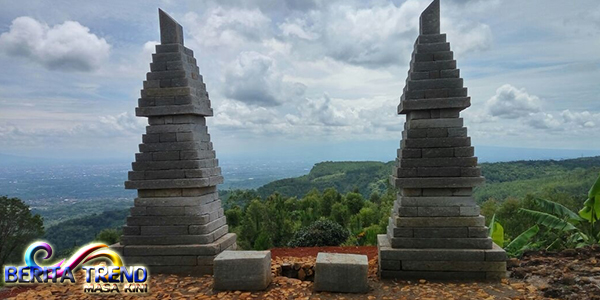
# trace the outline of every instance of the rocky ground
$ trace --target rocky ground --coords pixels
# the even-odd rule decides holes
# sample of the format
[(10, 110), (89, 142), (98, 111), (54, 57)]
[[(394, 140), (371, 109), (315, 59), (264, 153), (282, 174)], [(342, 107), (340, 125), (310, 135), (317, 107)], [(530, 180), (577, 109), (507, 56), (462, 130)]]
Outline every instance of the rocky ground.
[(563, 299), (567, 300), (600, 299), (600, 245), (576, 249), (569, 249), (557, 252), (540, 251), (525, 253), (521, 259), (510, 259), (508, 268), (511, 272), (511, 280), (521, 280), (525, 283), (534, 287), (539, 290), (543, 296), (551, 298)]
[[(239, 291), (221, 292), (212, 290), (213, 279), (210, 275), (199, 278), (168, 275), (153, 275), (150, 281), (150, 293), (142, 296), (142, 299), (328, 299), (477, 299), (600, 299), (600, 245), (576, 250), (566, 250), (558, 253), (546, 252), (534, 252), (526, 254), (522, 259), (509, 261), (511, 277), (500, 282), (432, 282), (424, 280), (410, 281), (380, 280), (376, 277), (377, 260), (375, 247), (342, 247), (279, 249), (272, 249), (274, 280), (266, 291), (252, 293)], [(370, 291), (366, 294), (341, 294), (313, 292), (311, 281), (281, 276), (281, 265), (288, 265), (307, 270), (313, 265), (318, 251), (368, 254), (370, 267), (369, 276)], [(101, 298), (122, 299), (136, 298), (140, 297), (121, 294), (105, 296), (83, 294), (81, 284), (56, 284), (24, 287), (6, 288), (0, 292), (0, 298), (27, 299), (96, 299)], [(77, 282), (83, 281), (81, 272)]]

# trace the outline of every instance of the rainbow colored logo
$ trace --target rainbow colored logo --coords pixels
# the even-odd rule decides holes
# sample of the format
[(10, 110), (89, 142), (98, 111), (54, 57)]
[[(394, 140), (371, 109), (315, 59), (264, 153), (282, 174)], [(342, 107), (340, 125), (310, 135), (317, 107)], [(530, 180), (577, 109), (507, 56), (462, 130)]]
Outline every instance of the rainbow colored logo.
[[(123, 263), (119, 255), (113, 251), (108, 249), (99, 250), (103, 248), (109, 248), (106, 244), (92, 244), (85, 246), (78, 251), (67, 261), (63, 260), (49, 268), (57, 269), (55, 273), (48, 274), (48, 278), (53, 279), (51, 278), (61, 277), (65, 274), (65, 270), (73, 270), (79, 266), (98, 258), (106, 258), (110, 260), (115, 267), (122, 267)], [(41, 269), (45, 268), (36, 264), (35, 259), (36, 251), (43, 250), (47, 253), (44, 259), (47, 259), (51, 257), (53, 252), (52, 248), (48, 243), (42, 242), (35, 242), (29, 246), (25, 252), (24, 258), (27, 267)]]

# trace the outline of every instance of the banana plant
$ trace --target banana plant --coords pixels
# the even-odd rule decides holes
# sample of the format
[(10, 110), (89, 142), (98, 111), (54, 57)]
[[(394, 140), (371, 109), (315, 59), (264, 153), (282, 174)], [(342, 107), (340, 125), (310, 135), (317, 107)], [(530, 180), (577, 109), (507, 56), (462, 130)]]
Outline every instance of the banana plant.
[(494, 243), (496, 243), (499, 247), (503, 247), (504, 245), (504, 230), (501, 224), (500, 223), (495, 221), (495, 219), (496, 215), (494, 214), (490, 222), (489, 229), (489, 235), (492, 239)]
[[(588, 199), (584, 202), (584, 206), (579, 212), (580, 217), (586, 220), (590, 223), (591, 231), (594, 232), (595, 230), (597, 221), (600, 219), (600, 175), (594, 184), (590, 189), (588, 193)], [(594, 237), (598, 240), (600, 240), (600, 236), (598, 234)]]
[(530, 244), (530, 240), (538, 233), (540, 229), (538, 225), (534, 225), (522, 233), (514, 239), (504, 248), (509, 255), (514, 256), (521, 254), (525, 249), (527, 249)]

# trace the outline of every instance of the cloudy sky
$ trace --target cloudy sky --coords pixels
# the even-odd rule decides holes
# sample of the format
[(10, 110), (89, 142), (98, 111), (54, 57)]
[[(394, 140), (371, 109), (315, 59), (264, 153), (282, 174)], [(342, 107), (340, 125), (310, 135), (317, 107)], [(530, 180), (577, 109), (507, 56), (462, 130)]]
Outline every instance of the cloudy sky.
[[(396, 115), (396, 108), (403, 88), (413, 43), (418, 33), (418, 16), (430, 1), (243, 1), (239, 0), (213, 1), (0, 1), (0, 153), (42, 157), (70, 157), (131, 158), (141, 140), (146, 119), (134, 117), (134, 111), (159, 33), (157, 7), (164, 9), (183, 25), (186, 47), (193, 48), (216, 114), (209, 121), (209, 129), (218, 154), (246, 156), (288, 153), (296, 157), (312, 151), (342, 153), (361, 149), (369, 159), (368, 150), (388, 152), (393, 159), (405, 117)], [(475, 146), (600, 150), (600, 3), (596, 1), (442, 0), (442, 32), (446, 32), (473, 105), (462, 113)]]

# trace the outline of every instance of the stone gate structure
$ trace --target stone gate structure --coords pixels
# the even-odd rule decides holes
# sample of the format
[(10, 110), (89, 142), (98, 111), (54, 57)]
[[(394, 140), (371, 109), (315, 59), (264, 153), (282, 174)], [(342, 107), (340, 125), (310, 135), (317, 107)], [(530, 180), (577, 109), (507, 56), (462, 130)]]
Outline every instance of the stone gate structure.
[(138, 194), (123, 230), (121, 245), (115, 246), (122, 254), (127, 265), (140, 264), (149, 267), (150, 271), (156, 273), (213, 274), (213, 258), (222, 251), (236, 248), (236, 235), (228, 232), (228, 228), (217, 190), (217, 184), (223, 183), (223, 179), (208, 132), (205, 118), (213, 115), (208, 94), (192, 51), (184, 46), (182, 26), (163, 11), (159, 10), (161, 44), (157, 45), (147, 78), (144, 82), (136, 113), (140, 117), (148, 117), (149, 125), (142, 137), (142, 142), (125, 185), (126, 189), (137, 189)]
[(378, 235), (378, 242), (380, 277), (385, 278), (466, 279), (496, 279), (506, 276), (506, 254), (488, 236), (488, 230), (472, 195), (473, 187), (483, 183), (484, 179), (481, 175), (470, 139), (459, 115), (460, 111), (470, 106), (470, 99), (465, 88), (445, 34), (440, 34), (440, 9), (439, 0), (434, 0), (421, 15), (419, 35), (415, 43), (405, 88), (401, 97), (397, 113), (407, 115), (396, 165), (390, 182), (400, 190), (393, 209), (386, 235)]

